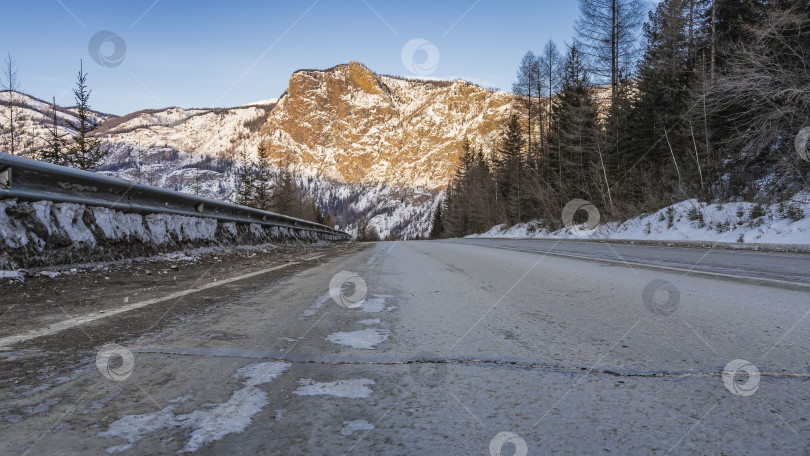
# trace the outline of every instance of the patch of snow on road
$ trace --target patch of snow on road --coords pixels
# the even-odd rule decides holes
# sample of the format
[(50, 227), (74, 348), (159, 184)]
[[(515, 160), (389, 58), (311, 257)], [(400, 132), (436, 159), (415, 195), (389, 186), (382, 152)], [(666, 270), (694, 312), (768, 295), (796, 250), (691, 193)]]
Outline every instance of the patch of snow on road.
[(360, 311), (368, 313), (377, 313), (386, 310), (386, 298), (390, 298), (394, 296), (388, 295), (374, 295), (373, 297), (364, 301), (360, 307)]
[(140, 440), (147, 435), (162, 429), (169, 429), (179, 426), (178, 418), (174, 414), (174, 410), (181, 404), (191, 396), (185, 395), (170, 401), (170, 405), (159, 411), (147, 414), (137, 415), (127, 415), (112, 423), (109, 427), (107, 431), (96, 434), (100, 437), (120, 437), (128, 441), (127, 443), (107, 448), (107, 453), (119, 453), (132, 448), (134, 443)]
[(356, 379), (340, 380), (332, 382), (315, 382), (310, 379), (302, 379), (298, 381), (302, 386), (295, 390), (293, 394), (305, 396), (327, 395), (344, 398), (368, 398), (374, 392), (367, 385), (372, 385), (376, 383), (372, 380), (368, 379)]
[(283, 362), (265, 362), (252, 364), (239, 369), (233, 377), (243, 379), (244, 388), (235, 391), (229, 400), (205, 410), (196, 410), (187, 414), (175, 415), (174, 411), (178, 405), (188, 400), (187, 395), (169, 402), (172, 404), (157, 412), (140, 415), (127, 415), (112, 423), (107, 431), (97, 434), (102, 437), (123, 437), (128, 443), (108, 448), (107, 453), (118, 453), (132, 448), (133, 444), (149, 434), (159, 430), (176, 428), (191, 429), (191, 438), (180, 452), (194, 452), (207, 443), (220, 439), (229, 434), (242, 432), (252, 423), (252, 417), (258, 413), (268, 404), (267, 393), (256, 387), (267, 383), (281, 375), (291, 364)]
[(389, 338), (390, 332), (382, 329), (369, 328), (367, 329), (350, 332), (340, 332), (331, 334), (326, 337), (327, 341), (337, 344), (349, 346), (361, 349), (374, 349), (374, 346), (385, 341)]
[(363, 320), (357, 322), (360, 324), (367, 325), (371, 325), (378, 324), (380, 323), (380, 319), (367, 319)]
[(374, 425), (365, 420), (355, 420), (351, 421), (343, 421), (344, 426), (340, 434), (347, 436), (353, 435), (352, 434), (357, 431), (365, 431), (374, 429)]

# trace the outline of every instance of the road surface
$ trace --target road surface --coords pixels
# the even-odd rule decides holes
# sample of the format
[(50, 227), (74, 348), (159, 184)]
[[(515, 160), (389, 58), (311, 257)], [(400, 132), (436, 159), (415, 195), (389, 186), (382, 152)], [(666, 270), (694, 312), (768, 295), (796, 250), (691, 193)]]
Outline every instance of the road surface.
[[(86, 323), (59, 333), (23, 340), (3, 349), (3, 363), (22, 363), (35, 373), (21, 381), (9, 377), (0, 387), (0, 454), (156, 454), (186, 452), (204, 454), (806, 454), (810, 448), (810, 342), (809, 256), (546, 241), (449, 240), (441, 241), (379, 243), (316, 258), (304, 258), (287, 275), (250, 276), (251, 288), (233, 279), (204, 306), (191, 309), (167, 326), (145, 325), (150, 305)], [(80, 330), (94, 341), (79, 347), (59, 343)], [(217, 287), (190, 294), (201, 301)], [(117, 329), (128, 337), (112, 337)]]

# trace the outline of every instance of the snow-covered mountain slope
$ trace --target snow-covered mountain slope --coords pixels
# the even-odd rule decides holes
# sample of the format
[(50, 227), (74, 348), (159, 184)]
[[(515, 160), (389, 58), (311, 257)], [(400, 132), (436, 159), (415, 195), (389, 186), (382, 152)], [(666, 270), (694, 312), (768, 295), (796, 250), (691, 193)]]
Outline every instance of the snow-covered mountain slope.
[(810, 245), (810, 193), (802, 192), (783, 203), (767, 205), (748, 202), (737, 202), (709, 204), (692, 199), (674, 204), (658, 211), (633, 218), (622, 223), (610, 222), (587, 231), (567, 228), (555, 231), (548, 231), (538, 222), (523, 223), (508, 228), (501, 224), (484, 233), (467, 237), (570, 239), (594, 239), (720, 242), (746, 244), (799, 244)]
[[(53, 127), (53, 113), (52, 104), (28, 95), (16, 92), (0, 91), (0, 151), (10, 153), (10, 141), (9, 110), (8, 106), (9, 99), (13, 100), (15, 107), (14, 115), (16, 119), (18, 143), (15, 147), (17, 153), (23, 152), (23, 154), (35, 158), (36, 151), (40, 150), (45, 144), (45, 140)], [(78, 122), (74, 108), (56, 106), (57, 128), (60, 134), (70, 135), (76, 132), (68, 127), (68, 122)], [(99, 112), (90, 111), (89, 115), (93, 121), (103, 123), (115, 118), (116, 116)]]
[[(479, 145), (493, 145), (501, 122), (515, 106), (512, 94), (487, 90), (463, 81), (424, 81), (377, 75), (357, 62), (321, 71), (303, 70), (292, 74), (288, 90), (278, 99), (270, 99), (232, 108), (172, 108), (143, 110), (122, 116), (93, 113), (102, 124), (98, 131), (110, 153), (99, 172), (168, 188), (229, 200), (234, 188), (234, 161), (243, 148), (252, 157), (261, 141), (268, 146), (275, 165), (294, 168), (312, 197), (331, 210), (342, 228), (351, 230), (357, 215), (365, 215), (384, 237), (393, 231), (399, 237), (423, 235), (429, 230), (430, 216), (439, 194), (456, 167), (464, 137)], [(43, 144), (52, 123), (51, 104), (19, 93), (26, 154), (34, 157)], [(73, 134), (66, 121), (76, 121), (72, 109), (56, 107), (60, 133)]]
[(304, 70), (292, 74), (287, 92), (281, 97), (262, 129), (273, 157), (280, 162), (287, 160), (298, 165), (309, 174), (323, 176), (347, 183), (383, 183), (391, 185), (435, 189), (445, 186), (457, 165), (461, 144), (466, 136), (473, 143), (483, 144), (493, 142), (500, 122), (513, 109), (514, 97), (508, 93), (490, 91), (464, 81), (415, 81), (377, 75), (359, 63), (354, 62), (322, 71)]

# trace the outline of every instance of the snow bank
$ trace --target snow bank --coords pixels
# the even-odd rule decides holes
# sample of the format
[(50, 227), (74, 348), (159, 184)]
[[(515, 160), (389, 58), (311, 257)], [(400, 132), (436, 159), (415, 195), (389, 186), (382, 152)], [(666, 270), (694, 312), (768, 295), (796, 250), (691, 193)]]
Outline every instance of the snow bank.
[(330, 236), (322, 236), (293, 229), (221, 222), (214, 219), (168, 214), (152, 214), (144, 215), (70, 203), (53, 203), (49, 201), (21, 202), (13, 200), (0, 200), (0, 270), (95, 261), (101, 261), (171, 252), (189, 248), (229, 245), (243, 245), (290, 242), (314, 242), (337, 239)]
[(604, 224), (591, 231), (581, 232), (567, 228), (555, 231), (543, 229), (540, 222), (523, 223), (508, 228), (503, 225), (496, 226), (484, 233), (468, 236), (468, 238), (531, 238), (554, 239), (595, 239), (673, 241), (696, 241), (757, 244), (801, 244), (810, 245), (810, 193), (799, 193), (784, 203), (765, 205), (748, 202), (719, 203), (709, 204), (693, 199), (681, 202), (652, 213), (633, 218), (622, 223), (610, 223)]

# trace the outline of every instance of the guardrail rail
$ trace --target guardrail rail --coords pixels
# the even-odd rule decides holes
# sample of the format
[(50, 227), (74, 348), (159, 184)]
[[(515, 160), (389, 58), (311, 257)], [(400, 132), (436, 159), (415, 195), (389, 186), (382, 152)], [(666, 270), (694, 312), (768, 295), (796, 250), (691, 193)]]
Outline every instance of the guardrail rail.
[(210, 218), (222, 221), (280, 227), (314, 232), (336, 236), (344, 240), (350, 240), (352, 236), (347, 233), (316, 223), (218, 200), (196, 196), (95, 173), (47, 163), (0, 152), (0, 199), (17, 199), (23, 201), (37, 201), (44, 200), (66, 203), (75, 203), (143, 214), (161, 213)]

